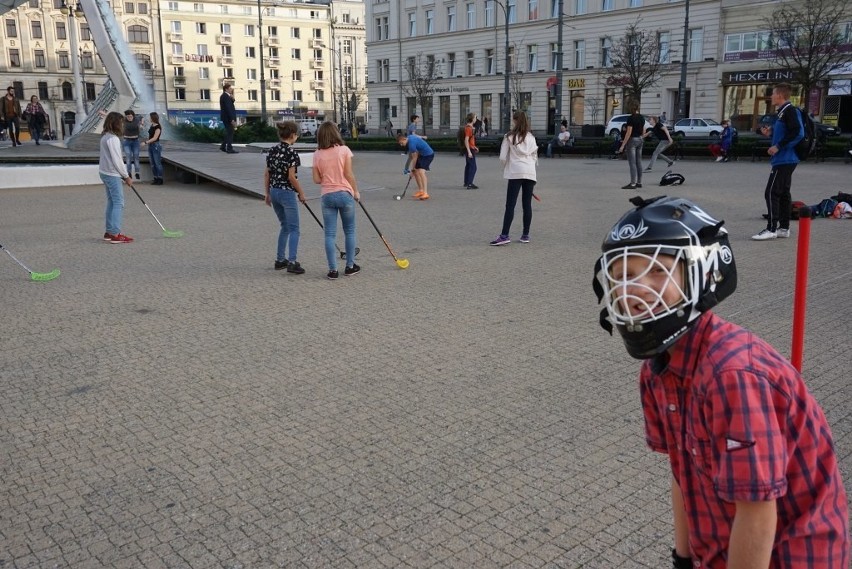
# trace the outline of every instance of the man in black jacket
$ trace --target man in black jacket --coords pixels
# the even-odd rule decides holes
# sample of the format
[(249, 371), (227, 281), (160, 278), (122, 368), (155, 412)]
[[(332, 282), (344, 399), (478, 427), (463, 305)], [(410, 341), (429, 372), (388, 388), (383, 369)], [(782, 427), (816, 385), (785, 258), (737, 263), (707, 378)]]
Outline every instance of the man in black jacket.
[(234, 154), (239, 153), (232, 148), (235, 125), (237, 117), (235, 108), (233, 95), (234, 87), (229, 83), (223, 83), (223, 93), (221, 94), (219, 102), (220, 106), (220, 118), (224, 124), (225, 134), (223, 143), (220, 146), (220, 150), (227, 153)]

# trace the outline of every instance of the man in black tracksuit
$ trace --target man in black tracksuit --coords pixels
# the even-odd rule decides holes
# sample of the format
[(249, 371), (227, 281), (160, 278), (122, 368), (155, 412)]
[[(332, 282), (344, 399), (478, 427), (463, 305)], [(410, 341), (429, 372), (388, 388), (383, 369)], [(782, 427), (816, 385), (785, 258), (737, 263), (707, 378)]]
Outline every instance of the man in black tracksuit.
[(752, 240), (765, 240), (790, 237), (791, 195), (790, 191), (792, 174), (799, 160), (794, 149), (804, 136), (804, 126), (798, 109), (790, 103), (791, 85), (782, 83), (775, 86), (772, 93), (771, 102), (779, 110), (773, 127), (761, 127), (762, 134), (772, 137), (772, 144), (767, 152), (771, 157), (770, 162), (772, 169), (765, 191), (765, 197), (768, 213), (767, 228), (752, 236)]

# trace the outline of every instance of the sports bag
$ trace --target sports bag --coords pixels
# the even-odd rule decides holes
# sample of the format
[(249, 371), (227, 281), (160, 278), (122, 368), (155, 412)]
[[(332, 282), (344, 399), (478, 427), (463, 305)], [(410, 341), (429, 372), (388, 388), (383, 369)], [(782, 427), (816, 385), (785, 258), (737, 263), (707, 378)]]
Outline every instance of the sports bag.
[(682, 174), (674, 173), (669, 169), (662, 177), (659, 184), (661, 186), (676, 185), (680, 185), (685, 182), (685, 178)]

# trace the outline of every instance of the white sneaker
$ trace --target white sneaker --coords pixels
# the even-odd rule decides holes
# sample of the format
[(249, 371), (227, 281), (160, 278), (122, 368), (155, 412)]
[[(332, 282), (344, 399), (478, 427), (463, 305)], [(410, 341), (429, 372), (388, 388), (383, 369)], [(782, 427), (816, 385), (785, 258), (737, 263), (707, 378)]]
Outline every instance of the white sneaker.
[(776, 232), (771, 231), (767, 229), (765, 229), (760, 232), (752, 236), (751, 239), (760, 241), (774, 239), (778, 236)]
[(791, 235), (790, 229), (785, 229), (779, 228), (776, 232), (776, 237), (779, 238), (789, 238)]
[(716, 162), (720, 162), (725, 159), (724, 158), (723, 156), (720, 156), (716, 158)]

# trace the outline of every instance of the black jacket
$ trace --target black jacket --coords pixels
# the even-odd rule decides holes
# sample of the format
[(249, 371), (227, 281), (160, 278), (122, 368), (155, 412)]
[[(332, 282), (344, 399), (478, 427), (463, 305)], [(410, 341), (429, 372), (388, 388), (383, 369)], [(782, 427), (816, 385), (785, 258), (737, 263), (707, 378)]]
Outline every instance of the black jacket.
[(237, 117), (234, 102), (231, 96), (227, 92), (223, 92), (220, 97), (220, 118), (226, 125), (231, 123), (232, 121), (236, 121)]

